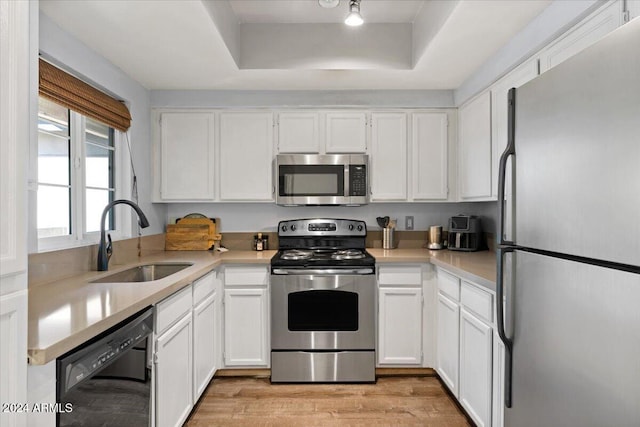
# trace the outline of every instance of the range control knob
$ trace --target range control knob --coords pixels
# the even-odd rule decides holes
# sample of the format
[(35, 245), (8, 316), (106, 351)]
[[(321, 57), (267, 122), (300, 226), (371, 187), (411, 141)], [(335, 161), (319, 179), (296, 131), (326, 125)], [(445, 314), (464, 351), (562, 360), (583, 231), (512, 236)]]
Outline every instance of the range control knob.
[(296, 227), (293, 223), (291, 226), (291, 231), (295, 231), (296, 229)]
[(352, 230), (353, 232), (354, 226), (353, 224), (349, 224), (348, 228), (351, 232)]
[(358, 225), (357, 228), (358, 231), (362, 231), (363, 230), (363, 226), (362, 225)]
[(284, 224), (281, 228), (282, 232), (286, 232), (287, 230), (287, 226), (285, 225)]

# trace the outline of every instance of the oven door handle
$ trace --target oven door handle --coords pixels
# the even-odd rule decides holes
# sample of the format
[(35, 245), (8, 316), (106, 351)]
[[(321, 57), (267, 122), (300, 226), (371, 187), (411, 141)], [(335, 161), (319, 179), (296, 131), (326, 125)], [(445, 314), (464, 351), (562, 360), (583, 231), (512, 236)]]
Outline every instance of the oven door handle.
[(346, 269), (286, 269), (276, 268), (272, 270), (272, 274), (277, 275), (324, 275), (322, 276), (331, 275), (361, 275), (374, 274), (374, 268)]

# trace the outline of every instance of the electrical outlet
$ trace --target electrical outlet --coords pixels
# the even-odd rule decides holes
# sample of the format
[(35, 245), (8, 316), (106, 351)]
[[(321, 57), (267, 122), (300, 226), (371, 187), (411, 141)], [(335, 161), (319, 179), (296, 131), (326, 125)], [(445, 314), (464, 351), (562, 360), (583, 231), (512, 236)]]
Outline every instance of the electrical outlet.
[(412, 216), (406, 216), (405, 219), (405, 230), (413, 230), (414, 228), (414, 217)]

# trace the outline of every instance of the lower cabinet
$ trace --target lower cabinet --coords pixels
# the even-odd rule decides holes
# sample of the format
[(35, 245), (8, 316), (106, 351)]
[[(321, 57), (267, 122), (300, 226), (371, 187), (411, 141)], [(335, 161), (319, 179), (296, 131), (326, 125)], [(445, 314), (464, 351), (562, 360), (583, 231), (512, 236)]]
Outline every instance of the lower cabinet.
[(459, 305), (448, 298), (439, 292), (438, 296), (437, 313), (437, 347), (436, 368), (441, 378), (456, 397), (458, 396), (459, 348)]
[(194, 303), (193, 314), (193, 399), (194, 403), (200, 398), (219, 366), (221, 347), (220, 337), (221, 333), (221, 281), (217, 279), (218, 274), (215, 270), (193, 283), (193, 299)]
[(463, 307), (460, 312), (460, 366), (459, 389), (459, 401), (479, 427), (489, 427), (491, 420), (492, 386), (492, 328), (477, 318)]
[(156, 341), (155, 366), (155, 380), (156, 388), (155, 403), (156, 423), (157, 427), (181, 426), (190, 414), (193, 405), (192, 396), (192, 329), (193, 325), (190, 311), (167, 331), (158, 337)]
[(219, 366), (221, 357), (222, 311), (221, 301), (222, 283), (215, 269), (157, 304), (154, 341), (154, 406), (155, 426), (162, 427), (181, 426), (186, 420), (195, 404), (206, 388)]
[(268, 283), (269, 277), (267, 267), (226, 267), (224, 274), (224, 366), (229, 368), (238, 367), (269, 367), (270, 357), (269, 318), (269, 296)]
[(437, 341), (436, 369), (442, 380), (456, 397), (477, 426), (488, 427), (492, 425), (492, 414), (495, 410), (494, 405), (494, 383), (493, 372), (494, 368), (493, 329), (493, 294), (478, 285), (462, 280), (446, 271), (438, 268)]

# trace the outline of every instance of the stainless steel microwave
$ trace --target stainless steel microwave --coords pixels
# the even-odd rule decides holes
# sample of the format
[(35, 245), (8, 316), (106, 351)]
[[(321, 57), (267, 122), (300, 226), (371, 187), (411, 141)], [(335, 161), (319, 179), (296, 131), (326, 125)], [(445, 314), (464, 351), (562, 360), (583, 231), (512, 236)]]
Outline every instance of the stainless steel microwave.
[(368, 203), (368, 156), (360, 154), (337, 154), (319, 155), (291, 154), (289, 155), (277, 155), (274, 164), (274, 170), (276, 186), (276, 203), (280, 205), (362, 205)]

